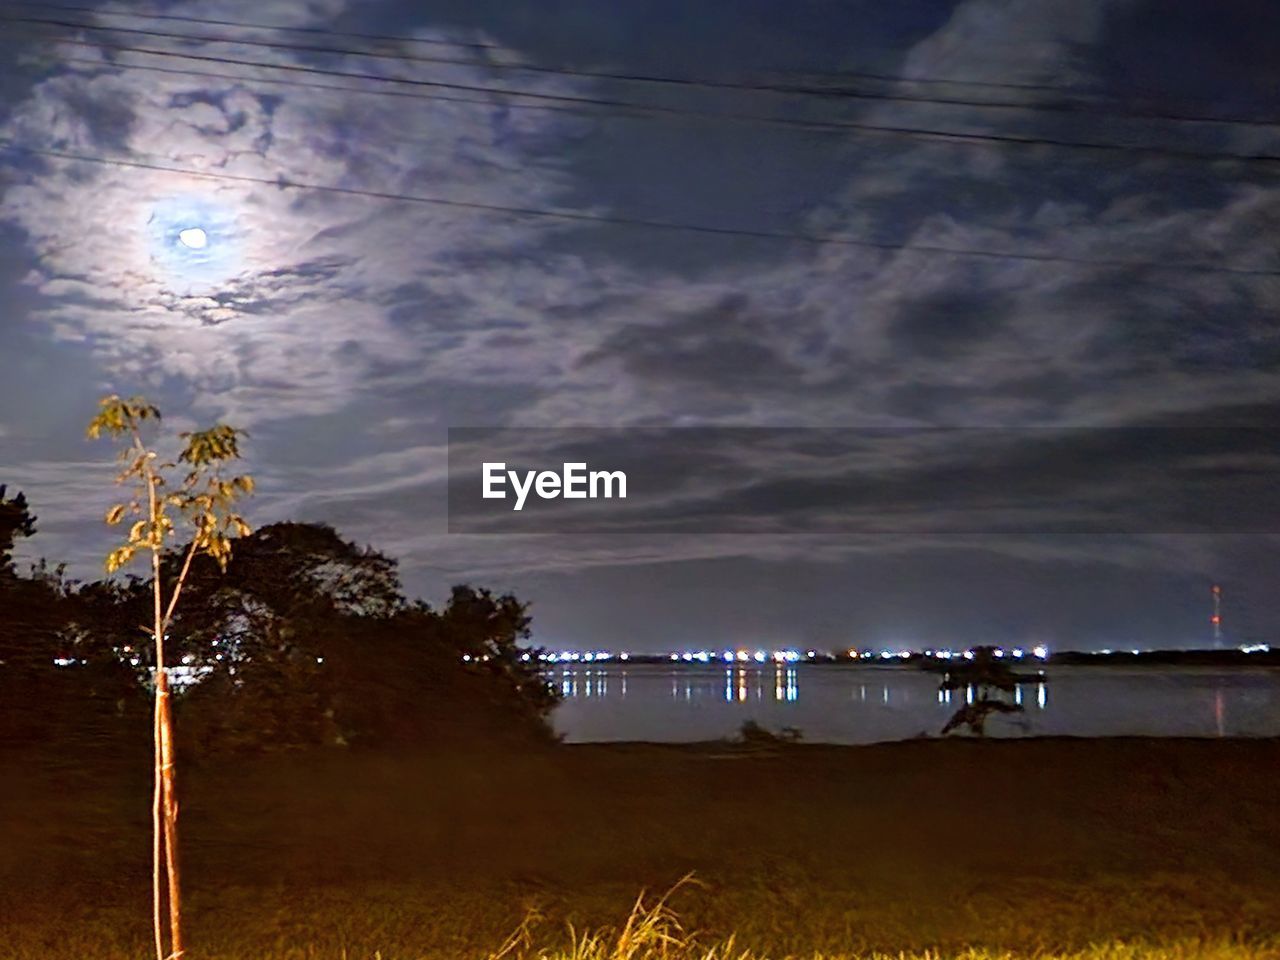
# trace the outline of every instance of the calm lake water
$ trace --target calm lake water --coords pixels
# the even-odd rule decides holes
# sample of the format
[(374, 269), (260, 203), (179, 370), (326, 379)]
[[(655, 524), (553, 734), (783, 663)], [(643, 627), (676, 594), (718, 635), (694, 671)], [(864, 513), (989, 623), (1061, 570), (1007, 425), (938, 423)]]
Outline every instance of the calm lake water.
[[(747, 719), (775, 731), (788, 726), (801, 731), (805, 742), (858, 744), (936, 735), (964, 700), (965, 692), (938, 693), (939, 676), (912, 667), (820, 665), (703, 667), (617, 665), (556, 669), (550, 676), (566, 698), (553, 717), (556, 729), (570, 742), (630, 741), (687, 742), (734, 736)], [(1048, 667), (1047, 682), (1019, 688), (1024, 713), (990, 717), (986, 727), (988, 736), (1066, 735), (1081, 736), (1146, 735), (1150, 736), (1280, 736), (1280, 670), (1262, 668)]]

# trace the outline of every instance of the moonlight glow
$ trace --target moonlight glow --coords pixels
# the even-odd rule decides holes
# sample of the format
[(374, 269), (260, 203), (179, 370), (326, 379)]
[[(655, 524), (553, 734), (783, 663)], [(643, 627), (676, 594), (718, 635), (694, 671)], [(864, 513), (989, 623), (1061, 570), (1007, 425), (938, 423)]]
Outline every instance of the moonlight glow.
[(177, 237), (181, 243), (188, 248), (198, 250), (203, 249), (207, 246), (208, 240), (206, 232), (202, 229), (198, 227), (193, 227), (182, 230)]
[(149, 257), (155, 279), (166, 290), (180, 296), (204, 297), (215, 291), (225, 291), (244, 267), (242, 233), (236, 221), (237, 205), (220, 202), (220, 198), (204, 193), (194, 193), (152, 199), (144, 212)]

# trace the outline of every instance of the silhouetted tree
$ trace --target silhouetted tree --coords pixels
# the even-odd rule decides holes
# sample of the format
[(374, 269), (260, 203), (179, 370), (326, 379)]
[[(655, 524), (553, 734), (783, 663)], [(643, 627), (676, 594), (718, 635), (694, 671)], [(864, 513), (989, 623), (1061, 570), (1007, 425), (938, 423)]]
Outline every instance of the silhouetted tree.
[[(64, 568), (39, 561), (25, 575), (18, 573), (8, 555), (0, 566), (0, 745), (26, 746), (56, 742), (64, 746), (73, 744), (99, 753), (119, 746), (126, 728), (138, 732), (143, 695), (134, 673), (117, 655), (106, 627), (122, 608), (116, 595), (104, 604), (93, 601), (102, 586), (82, 587), (66, 578)], [(16, 536), (35, 535), (34, 518), (21, 495), (3, 502), (4, 541), (11, 546)], [(134, 615), (131, 624), (142, 622)], [(129, 632), (137, 636), (136, 625)]]
[(941, 731), (944, 735), (963, 726), (975, 735), (984, 736), (986, 720), (993, 714), (1019, 713), (1023, 711), (1021, 704), (1004, 699), (1002, 694), (1014, 693), (1019, 683), (1034, 679), (1014, 673), (1004, 658), (996, 656), (996, 647), (982, 646), (972, 649), (972, 660), (953, 661), (939, 686), (942, 691), (974, 691), (973, 699), (963, 704), (948, 721)]
[[(190, 742), (201, 744), (201, 752), (283, 749), (323, 744), (371, 746), (551, 737), (547, 718), (559, 698), (546, 681), (530, 637), (529, 607), (514, 596), (471, 586), (456, 586), (440, 608), (405, 598), (395, 560), (372, 548), (357, 546), (324, 524), (285, 522), (266, 526), (238, 539), (224, 571), (216, 559), (196, 553), (188, 566), (184, 592), (168, 628), (166, 662), (180, 661), (200, 679), (175, 697), (174, 708)], [(111, 667), (115, 683), (131, 688), (135, 700), (151, 683), (155, 652), (152, 631), (143, 629), (153, 606), (153, 580), (129, 576), (62, 589), (56, 627), (38, 654), (50, 675), (54, 655)], [(167, 548), (160, 560), (161, 580), (172, 583), (182, 572), (190, 543)]]
[(487, 589), (459, 585), (453, 587), (448, 603), (438, 616), (435, 628), (440, 638), (458, 654), (471, 659), (467, 662), (508, 686), (516, 699), (543, 713), (548, 712), (559, 700), (544, 679), (536, 657), (539, 651), (526, 646), (531, 634), (528, 606), (509, 594), (497, 596)]
[(288, 748), (318, 743), (360, 745), (425, 743), (474, 736), (547, 736), (546, 716), (557, 701), (538, 668), (537, 651), (527, 647), (530, 620), (526, 606), (513, 597), (465, 586), (455, 587), (443, 610), (405, 599), (394, 560), (374, 549), (355, 545), (324, 524), (288, 523), (266, 526), (240, 541), (222, 576), (206, 562), (192, 565), (186, 611), (174, 622), (173, 635), (187, 661), (204, 672), (203, 680), (178, 703), (186, 723), (194, 724), (203, 743), (234, 749)]
[(36, 531), (35, 523), (37, 518), (31, 513), (23, 493), (19, 492), (11, 498), (6, 498), (6, 485), (0, 483), (0, 576), (14, 575), (13, 551), (17, 538), (33, 536)]

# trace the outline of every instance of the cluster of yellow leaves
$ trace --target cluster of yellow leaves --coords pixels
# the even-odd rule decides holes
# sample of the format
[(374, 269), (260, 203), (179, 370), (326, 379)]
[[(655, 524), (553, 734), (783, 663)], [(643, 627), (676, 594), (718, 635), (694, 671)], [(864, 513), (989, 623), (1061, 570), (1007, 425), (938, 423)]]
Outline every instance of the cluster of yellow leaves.
[(191, 466), (177, 490), (159, 493), (166, 484), (165, 473), (178, 463), (157, 463), (157, 454), (146, 446), (140, 428), (144, 421), (161, 419), (158, 409), (139, 398), (125, 401), (113, 396), (102, 399), (99, 412), (87, 429), (89, 437), (128, 436), (133, 442), (120, 453), (124, 466), (116, 482), (135, 484), (134, 497), (127, 503), (115, 504), (104, 517), (108, 525), (118, 525), (128, 516), (140, 517), (130, 528), (124, 544), (107, 555), (106, 568), (110, 574), (128, 564), (140, 550), (158, 551), (177, 533), (171, 512), (181, 517), (192, 532), (192, 553), (210, 555), (224, 570), (230, 557), (232, 537), (249, 535), (253, 530), (234, 509), (237, 500), (254, 492), (254, 479), (246, 474), (225, 478), (218, 472), (227, 461), (238, 459), (241, 431), (221, 423), (207, 430), (182, 434), (185, 445), (177, 461)]
[(184, 433), (180, 436), (186, 441), (186, 445), (179, 459), (196, 467), (240, 458), (238, 442), (243, 432), (224, 424), (218, 424), (207, 430), (198, 432)]
[(110, 436), (119, 436), (133, 431), (137, 425), (148, 420), (161, 420), (160, 410), (138, 396), (126, 401), (115, 395), (111, 395), (99, 401), (99, 412), (88, 425), (87, 433), (90, 439), (97, 439), (104, 433)]

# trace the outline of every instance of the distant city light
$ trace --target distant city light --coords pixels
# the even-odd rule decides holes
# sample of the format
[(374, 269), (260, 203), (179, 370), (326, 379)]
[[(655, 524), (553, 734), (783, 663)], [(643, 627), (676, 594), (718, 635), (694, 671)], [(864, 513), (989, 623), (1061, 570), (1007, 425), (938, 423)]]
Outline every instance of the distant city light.
[[(806, 662), (836, 662), (844, 658), (854, 661), (904, 662), (919, 657), (940, 661), (962, 658), (969, 661), (977, 659), (979, 651), (998, 659), (1012, 657), (1016, 659), (1032, 658), (1046, 662), (1051, 655), (1048, 645), (1040, 644), (1028, 649), (985, 646), (959, 651), (943, 648), (908, 649), (894, 648), (861, 649), (854, 647), (839, 651), (801, 650), (790, 648), (766, 649), (688, 650), (658, 653), (613, 652), (608, 650), (569, 651), (521, 651), (517, 655), (522, 662), (538, 661), (549, 664), (581, 663), (602, 666), (609, 661), (669, 661), (673, 663), (704, 664), (723, 661), (726, 665), (755, 663), (762, 665), (770, 663), (780, 666)], [(1107, 648), (1094, 651), (1095, 655), (1144, 655), (1151, 651), (1139, 647)], [(1271, 652), (1271, 645), (1266, 643), (1240, 644), (1235, 650), (1249, 654)], [(462, 663), (486, 662), (495, 658), (488, 654), (461, 654)], [(181, 663), (196, 668), (197, 656), (189, 654), (182, 657)], [(120, 647), (120, 653), (126, 653), (134, 648)], [(80, 662), (71, 658), (67, 664)], [(136, 654), (131, 660), (138, 661)]]

